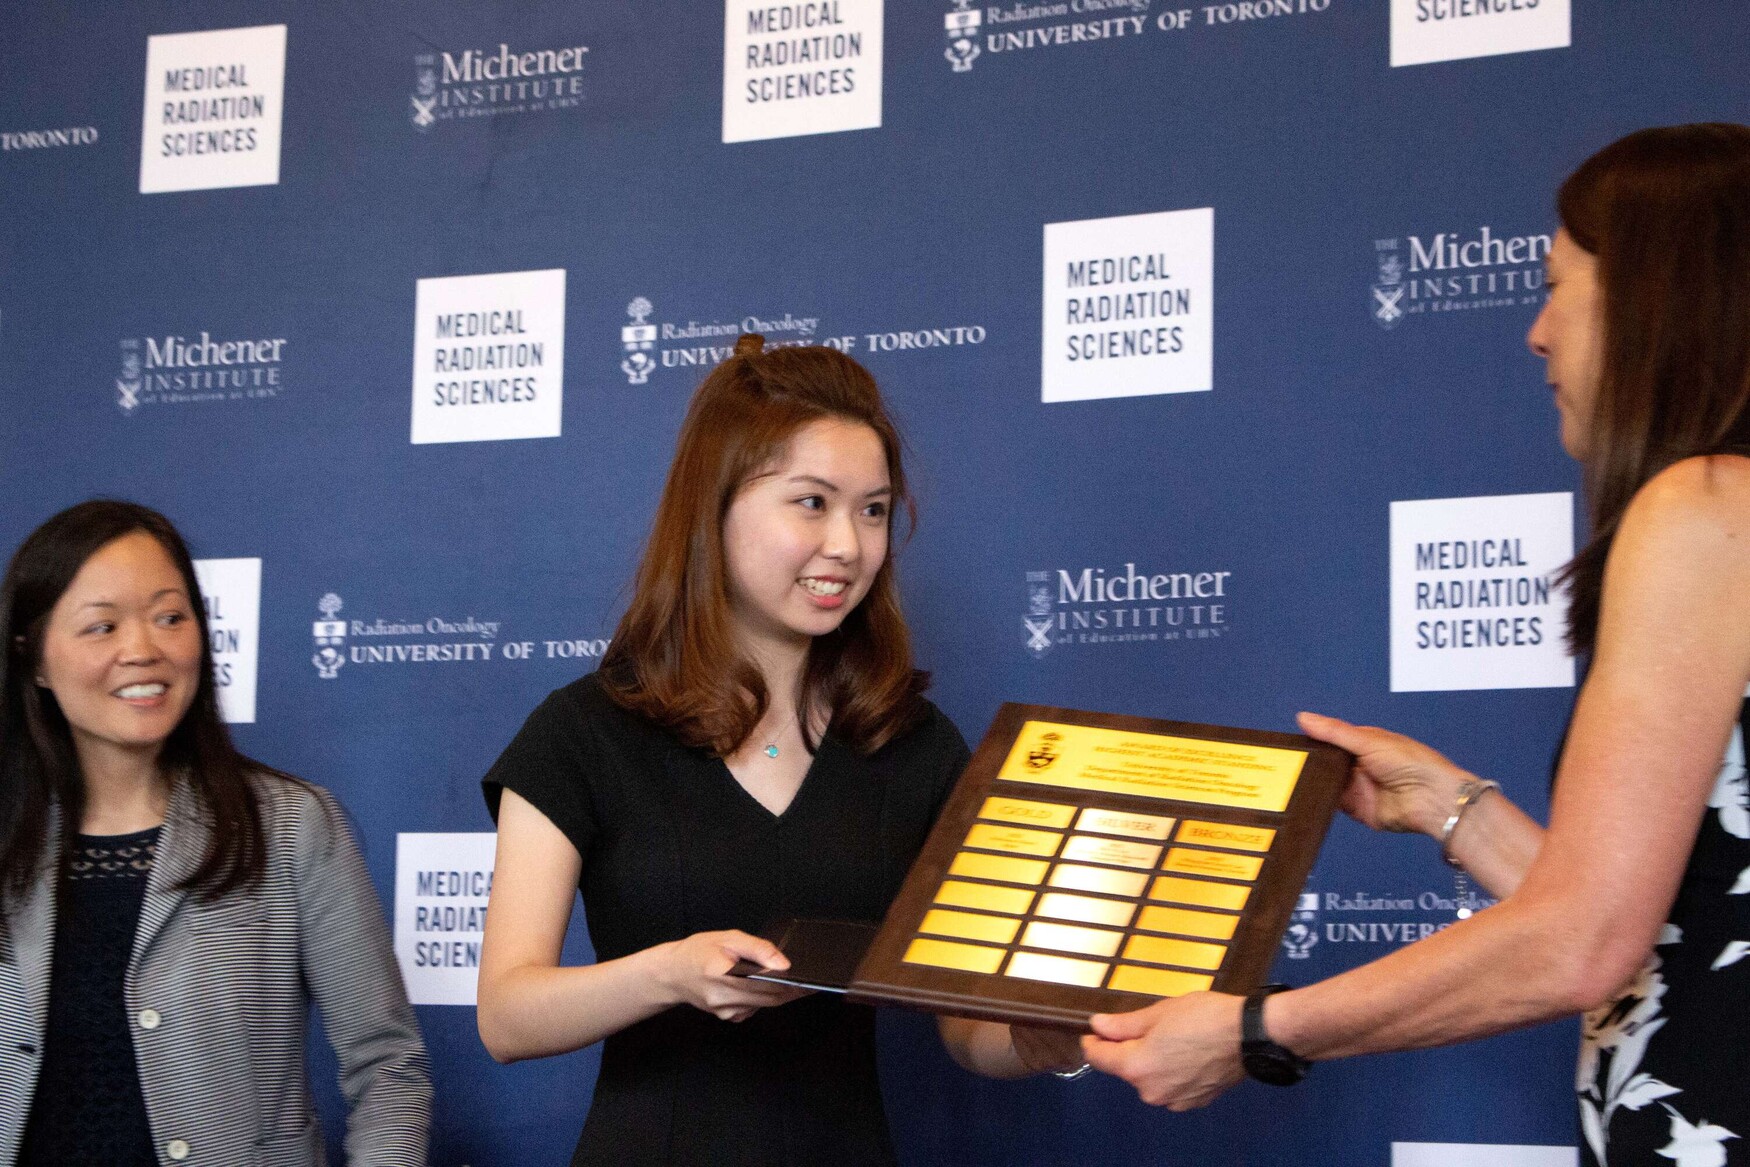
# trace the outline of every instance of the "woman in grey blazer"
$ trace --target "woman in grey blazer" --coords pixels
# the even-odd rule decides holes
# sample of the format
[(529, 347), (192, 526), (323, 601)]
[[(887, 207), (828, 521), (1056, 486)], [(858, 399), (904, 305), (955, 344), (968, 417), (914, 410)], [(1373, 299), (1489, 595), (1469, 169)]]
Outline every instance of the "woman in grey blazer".
[(314, 1000), (339, 1059), (342, 1090), (350, 1107), (345, 1153), (352, 1164), (424, 1164), (431, 1097), (426, 1057), (365, 866), (334, 801), (321, 789), (253, 763), (234, 750), (219, 714), (204, 604), (186, 546), (166, 519), (142, 507), (100, 499), (61, 512), (24, 541), (0, 585), (0, 685), (0, 1164), (127, 1167), (174, 1163), (272, 1167), (323, 1163), (323, 1139), (310, 1099), (305, 1064), (306, 1016)]

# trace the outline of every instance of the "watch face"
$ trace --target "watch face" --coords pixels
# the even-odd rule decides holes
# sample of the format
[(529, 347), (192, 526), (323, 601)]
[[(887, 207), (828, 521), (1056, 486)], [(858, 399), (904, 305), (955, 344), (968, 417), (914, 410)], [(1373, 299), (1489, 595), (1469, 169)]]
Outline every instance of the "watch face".
[(1302, 1080), (1305, 1071), (1290, 1054), (1283, 1052), (1263, 1051), (1245, 1051), (1242, 1055), (1242, 1064), (1247, 1074), (1254, 1079), (1271, 1085), (1284, 1086), (1295, 1084)]

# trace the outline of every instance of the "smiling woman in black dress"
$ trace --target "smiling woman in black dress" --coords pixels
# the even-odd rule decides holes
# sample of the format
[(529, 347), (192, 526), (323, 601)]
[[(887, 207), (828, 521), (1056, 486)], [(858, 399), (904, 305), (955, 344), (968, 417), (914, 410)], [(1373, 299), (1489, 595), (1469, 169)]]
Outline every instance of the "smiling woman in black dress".
[[(572, 1163), (865, 1165), (893, 1163), (875, 1070), (873, 1014), (862, 1006), (724, 975), (739, 958), (782, 969), (786, 959), (752, 930), (779, 916), (879, 920), (969, 756), (958, 730), (921, 694), (928, 677), (914, 669), (888, 551), (894, 509), (908, 506), (898, 437), (867, 371), (826, 347), (761, 351), (759, 338), (745, 337), (692, 401), (629, 608), (599, 671), (555, 692), (535, 711), (484, 781), (500, 834), (480, 975), (479, 1026), (488, 1049), (502, 1061), (564, 1053), (605, 1039), (597, 1091)], [(943, 1036), (962, 1065), (995, 1076), (1015, 1076), (1079, 1062), (1073, 1041), (995, 1024), (946, 1021)], [(567, 969), (558, 963), (575, 889), (581, 889), (597, 963)]]

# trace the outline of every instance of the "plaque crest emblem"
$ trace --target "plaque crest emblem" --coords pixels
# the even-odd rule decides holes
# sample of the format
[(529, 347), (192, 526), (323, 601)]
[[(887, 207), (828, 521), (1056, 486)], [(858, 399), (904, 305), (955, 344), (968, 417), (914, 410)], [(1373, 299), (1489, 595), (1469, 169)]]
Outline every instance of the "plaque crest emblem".
[(1055, 742), (1061, 741), (1061, 735), (1054, 731), (1049, 731), (1041, 735), (1040, 739), (1029, 751), (1026, 759), (1028, 767), (1037, 772), (1043, 771), (1051, 767), (1058, 758)]
[(410, 116), (413, 126), (422, 133), (428, 131), (437, 119), (434, 111), (438, 100), (436, 58), (430, 54), (422, 54), (415, 57), (416, 73), (416, 87), (410, 98)]
[(954, 9), (946, 13), (944, 22), (947, 45), (943, 53), (955, 73), (970, 72), (974, 62), (981, 54), (977, 39), (982, 21), (982, 11), (972, 6), (972, 0), (954, 0)]
[(316, 651), (312, 659), (320, 678), (326, 680), (336, 679), (340, 669), (346, 662), (343, 650), (346, 632), (346, 622), (336, 618), (343, 607), (343, 601), (336, 593), (323, 594), (317, 606), (323, 618), (313, 623), (313, 634)]
[(1405, 291), (1403, 262), (1397, 251), (1398, 239), (1376, 240), (1377, 276), (1372, 286), (1370, 304), (1372, 315), (1381, 328), (1390, 330), (1406, 315), (1402, 303)]
[(646, 317), (654, 311), (654, 306), (646, 297), (638, 296), (628, 304), (626, 310), (631, 322), (621, 328), (622, 346), (626, 354), (619, 365), (631, 385), (644, 385), (657, 364), (651, 354), (657, 334), (657, 326), (647, 323)]

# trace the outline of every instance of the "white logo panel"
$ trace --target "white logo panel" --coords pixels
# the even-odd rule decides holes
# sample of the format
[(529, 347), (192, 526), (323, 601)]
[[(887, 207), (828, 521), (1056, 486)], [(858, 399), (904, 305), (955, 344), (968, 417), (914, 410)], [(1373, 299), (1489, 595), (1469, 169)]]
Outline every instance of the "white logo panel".
[(194, 566), (207, 612), (215, 676), (222, 717), (229, 723), (254, 723), (256, 719), (256, 698), (260, 639), (259, 628), (261, 562), (259, 558), (196, 559)]
[(411, 442), (415, 444), (556, 437), (561, 433), (564, 354), (565, 270), (546, 270), (421, 279), (417, 282), (413, 377)]
[(1391, 1167), (1578, 1167), (1577, 1148), (1561, 1146), (1428, 1143), (1393, 1142)]
[(1565, 47), (1571, 45), (1571, 0), (1391, 0), (1391, 65), (1395, 67)]
[(1551, 578), (1573, 555), (1573, 497), (1569, 492), (1392, 502), (1390, 516), (1391, 564), (1391, 688), (1393, 692), (1565, 687), (1574, 685), (1574, 664), (1564, 645), (1566, 597)]
[(1043, 251), (1042, 398), (1046, 403), (1211, 390), (1213, 382), (1213, 207), (1045, 224)]
[(476, 1005), (479, 956), (495, 861), (496, 834), (489, 832), (461, 833), (400, 833), (397, 837), (394, 920), (394, 947), (411, 1002), (416, 1005)]
[(882, 123), (883, 0), (819, 0), (773, 5), (767, 0), (726, 0), (722, 140), (731, 143), (875, 128)]
[(278, 184), (279, 180), (286, 40), (285, 24), (151, 36), (147, 44), (140, 178), (141, 194)]

